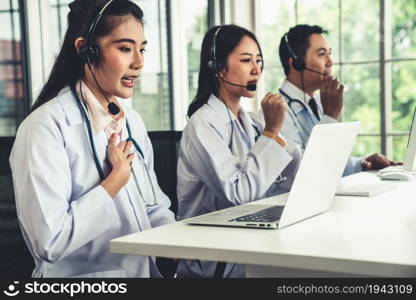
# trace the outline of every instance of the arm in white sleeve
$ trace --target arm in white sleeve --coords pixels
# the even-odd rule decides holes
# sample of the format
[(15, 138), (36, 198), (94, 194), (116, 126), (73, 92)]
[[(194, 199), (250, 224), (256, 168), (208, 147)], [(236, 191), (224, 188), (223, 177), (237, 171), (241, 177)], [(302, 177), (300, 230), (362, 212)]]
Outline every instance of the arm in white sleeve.
[(13, 175), (17, 209), (20, 222), (29, 238), (34, 254), (43, 260), (50, 262), (57, 261), (72, 253), (110, 228), (120, 223), (119, 217), (113, 200), (100, 184), (79, 197), (73, 199), (72, 192), (72, 186), (82, 184), (82, 178), (72, 178), (71, 166), (65, 150), (65, 143), (71, 141), (64, 141), (58, 126), (51, 121), (44, 120), (26, 124), (18, 133), (10, 159)]
[(238, 205), (256, 200), (262, 197), (273, 182), (292, 159), (290, 155), (277, 143), (273, 140), (265, 136), (261, 135), (244, 159), (238, 158), (232, 154), (226, 142), (209, 122), (205, 120), (200, 120), (199, 122), (195, 122), (190, 126), (186, 142), (184, 144), (183, 155), (199, 177), (215, 195), (219, 199), (225, 201), (232, 205)]

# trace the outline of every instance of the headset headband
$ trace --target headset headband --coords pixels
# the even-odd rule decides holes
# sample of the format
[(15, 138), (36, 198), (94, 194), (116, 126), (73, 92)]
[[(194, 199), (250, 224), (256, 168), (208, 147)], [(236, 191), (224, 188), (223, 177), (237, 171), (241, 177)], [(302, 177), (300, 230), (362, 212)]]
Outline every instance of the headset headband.
[(292, 57), (297, 60), (298, 58), (294, 51), (293, 50), (289, 42), (288, 38), (288, 34), (287, 32), (284, 36), (286, 45), (287, 45), (287, 49), (288, 49)]
[(284, 36), (284, 41), (285, 39), (286, 46), (289, 52), (291, 57), (293, 58), (293, 62), (292, 65), (295, 70), (299, 71), (303, 71), (306, 67), (304, 60), (298, 57), (292, 48), (289, 41), (288, 37), (288, 33), (287, 32)]
[(103, 14), (106, 9), (114, 0), (109, 0), (101, 9), (97, 15), (95, 17), (87, 33), (86, 38), (86, 46), (89, 47), (91, 43), (91, 41), (94, 35), (96, 27)]
[(220, 70), (220, 66), (217, 62), (216, 53), (216, 42), (218, 34), (222, 27), (223, 26), (219, 26), (217, 30), (215, 32), (213, 36), (212, 44), (211, 46), (210, 57), (208, 62), (208, 66), (214, 73), (218, 73)]

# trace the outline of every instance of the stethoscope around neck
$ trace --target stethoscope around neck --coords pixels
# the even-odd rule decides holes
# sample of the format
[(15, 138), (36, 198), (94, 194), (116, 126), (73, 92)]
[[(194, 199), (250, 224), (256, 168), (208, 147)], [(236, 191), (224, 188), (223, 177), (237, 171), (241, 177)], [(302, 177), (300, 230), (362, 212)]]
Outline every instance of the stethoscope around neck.
[[(231, 123), (231, 129), (230, 140), (228, 144), (228, 147), (231, 153), (233, 153), (232, 147), (233, 141), (234, 126), (234, 122), (231, 117), (230, 110), (226, 104), (224, 103), (226, 102), (219, 100), (224, 104), (228, 114), (230, 125)], [(287, 177), (280, 174), (276, 180), (275, 178), (275, 183), (280, 184), (286, 181), (287, 179)], [(255, 137), (254, 138), (256, 143), (261, 134), (259, 130), (254, 124), (251, 124), (256, 133)], [(209, 106), (211, 106), (207, 103), (204, 103)]]
[(305, 103), (300, 100), (296, 99), (291, 97), (281, 89), (279, 89), (279, 91), (287, 100), (288, 106), (290, 111), (295, 118), (299, 128), (300, 126), (301, 128), (304, 133), (308, 132), (308, 131), (304, 126), (302, 122), (298, 119), (298, 116), (292, 106), (294, 102), (295, 103), (300, 104), (304, 110), (309, 111), (308, 108)]
[[(104, 172), (99, 161), (97, 153), (93, 136), (91, 124), (87, 114), (79, 97), (76, 91), (74, 86), (71, 86), (71, 91), (74, 97), (80, 111), (82, 117), (85, 122), (87, 130), (88, 137), (90, 144), (92, 152), (95, 165), (100, 177), (102, 182), (105, 178)], [(152, 190), (153, 196), (153, 200), (150, 204), (146, 202), (143, 194), (140, 188), (135, 172), (132, 167), (132, 172), (134, 181), (140, 195), (144, 201), (146, 205), (150, 207), (158, 205), (157, 199), (153, 185), (145, 160), (144, 154), (142, 150), (137, 142), (132, 136), (131, 128), (126, 117), (126, 125), (128, 136), (127, 141), (132, 141), (133, 145), (137, 152), (139, 152), (143, 160), (143, 165), (149, 181)]]

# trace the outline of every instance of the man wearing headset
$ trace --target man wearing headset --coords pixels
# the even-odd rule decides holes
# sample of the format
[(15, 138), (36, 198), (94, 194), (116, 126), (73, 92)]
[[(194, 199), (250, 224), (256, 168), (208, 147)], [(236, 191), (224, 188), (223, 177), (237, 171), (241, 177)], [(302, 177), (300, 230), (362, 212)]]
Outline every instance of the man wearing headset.
[[(288, 106), (283, 127), (281, 132), (284, 136), (298, 144), (304, 150), (314, 125), (322, 123), (333, 123), (339, 120), (343, 106), (343, 85), (331, 75), (333, 63), (331, 57), (331, 51), (323, 35), (326, 31), (319, 26), (297, 25), (289, 30), (281, 39), (279, 50), (279, 55), (286, 77), (279, 91), (287, 102)], [(366, 158), (350, 157), (344, 172), (344, 176), (365, 170), (380, 169), (397, 163), (389, 160), (383, 155), (376, 153)]]

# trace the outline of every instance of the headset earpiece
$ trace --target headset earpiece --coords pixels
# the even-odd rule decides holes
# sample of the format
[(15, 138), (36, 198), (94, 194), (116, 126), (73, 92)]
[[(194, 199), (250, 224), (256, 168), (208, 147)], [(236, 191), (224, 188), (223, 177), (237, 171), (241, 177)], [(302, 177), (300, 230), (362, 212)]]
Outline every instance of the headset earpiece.
[(210, 54), (210, 59), (208, 62), (208, 68), (212, 70), (214, 73), (215, 74), (219, 73), (222, 68), (222, 67), (221, 63), (217, 61), (216, 54), (216, 44), (217, 36), (221, 28), (221, 26), (219, 26), (217, 30), (215, 32), (213, 37), (211, 49)]
[(208, 68), (210, 69), (215, 73), (217, 73), (217, 70), (215, 60), (212, 60), (212, 59), (208, 61)]
[(293, 59), (292, 64), (293, 68), (297, 71), (303, 71), (305, 68), (305, 62), (303, 60), (299, 59)]
[(92, 43), (88, 49), (88, 58), (90, 63), (93, 63), (98, 62), (100, 55), (100, 51), (98, 45), (96, 43)]
[(100, 52), (99, 47), (94, 43), (93, 43), (90, 45), (83, 46), (80, 48), (79, 55), (81, 59), (84, 63), (94, 63), (98, 61), (99, 60)]
[(292, 67), (297, 71), (302, 71), (305, 69), (306, 65), (303, 59), (300, 58), (296, 55), (291, 46), (288, 39), (288, 34), (286, 33), (284, 37), (286, 45), (286, 46), (293, 61), (292, 62)]

